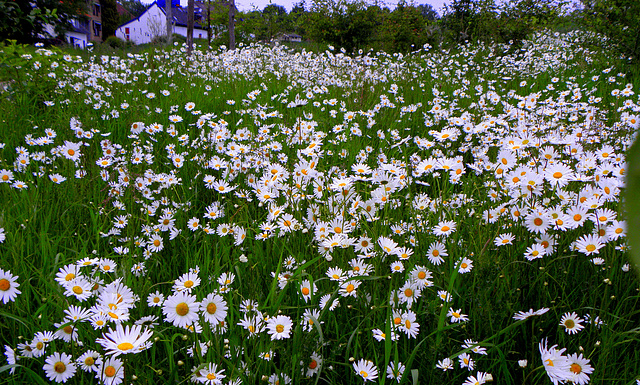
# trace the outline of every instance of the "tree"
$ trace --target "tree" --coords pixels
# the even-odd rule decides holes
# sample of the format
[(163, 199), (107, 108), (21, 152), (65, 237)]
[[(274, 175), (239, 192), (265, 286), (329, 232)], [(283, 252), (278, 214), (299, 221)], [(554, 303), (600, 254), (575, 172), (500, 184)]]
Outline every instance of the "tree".
[(264, 39), (270, 41), (280, 32), (286, 31), (287, 29), (285, 25), (287, 14), (285, 7), (275, 4), (269, 4), (263, 9), (262, 13), (263, 23), (265, 30)]
[(116, 0), (100, 0), (102, 11), (103, 41), (107, 39), (110, 36), (114, 36), (117, 28), (119, 24), (119, 15), (117, 9), (117, 5)]
[(343, 48), (348, 52), (353, 52), (356, 48), (366, 46), (371, 40), (378, 24), (376, 6), (368, 7), (364, 1), (360, 0), (351, 1), (345, 0), (314, 0), (311, 7), (311, 12), (306, 14), (305, 23), (309, 37), (318, 42), (326, 43)]
[(143, 14), (147, 8), (148, 7), (139, 0), (120, 0), (119, 3), (129, 12), (136, 18)]
[(587, 26), (593, 28), (595, 31), (606, 35), (613, 44), (621, 52), (637, 61), (640, 59), (640, 1), (636, 0), (581, 0), (583, 7), (584, 21)]
[(87, 3), (83, 0), (23, 0), (19, 1), (9, 0), (0, 0), (0, 41), (11, 40), (15, 40), (19, 43), (27, 44), (31, 44), (39, 40), (44, 33), (46, 24), (50, 24), (54, 25), (56, 34), (62, 34), (72, 28), (72, 19), (81, 18), (87, 13)]
[(433, 7), (432, 5), (428, 4), (421, 4), (423, 5), (418, 5), (417, 7), (421, 14), (424, 19), (430, 21), (434, 21), (439, 18), (439, 16), (437, 12)]

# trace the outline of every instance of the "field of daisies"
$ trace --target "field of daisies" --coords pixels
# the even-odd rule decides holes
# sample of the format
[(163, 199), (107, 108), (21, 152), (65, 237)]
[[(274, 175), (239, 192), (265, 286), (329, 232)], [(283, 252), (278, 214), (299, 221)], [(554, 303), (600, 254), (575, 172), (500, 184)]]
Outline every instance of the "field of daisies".
[(576, 31), (563, 35), (540, 32), (521, 47), (475, 44), (444, 52), (427, 46), (409, 55), (366, 52), (351, 57), (331, 47), (320, 53), (251, 44), (234, 51), (198, 49), (189, 58), (184, 47), (117, 56), (72, 54), (38, 47), (22, 55), (0, 98), (0, 383), (143, 384), (397, 384), (640, 384), (640, 284), (628, 256), (627, 219), (623, 209), (627, 151), (637, 134), (640, 105), (635, 76), (613, 55), (586, 47), (593, 36)]

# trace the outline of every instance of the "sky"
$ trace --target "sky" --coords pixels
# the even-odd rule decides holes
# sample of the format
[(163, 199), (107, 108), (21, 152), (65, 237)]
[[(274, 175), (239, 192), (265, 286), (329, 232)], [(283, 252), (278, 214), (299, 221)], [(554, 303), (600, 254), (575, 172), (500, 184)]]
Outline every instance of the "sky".
[[(294, 4), (299, 3), (300, 0), (236, 0), (236, 7), (241, 11), (249, 11), (255, 9), (262, 10), (266, 6), (270, 4), (275, 4), (283, 6), (290, 12)], [(441, 16), (442, 13), (442, 8), (444, 4), (449, 2), (449, 0), (414, 0), (415, 4), (431, 4)], [(382, 0), (381, 2), (387, 5), (390, 9), (394, 9), (399, 0)], [(140, 0), (145, 4), (151, 4), (154, 0)], [(186, 7), (187, 3), (187, 0), (181, 0), (181, 5)], [(306, 0), (307, 4), (310, 4), (311, 0)], [(410, 1), (406, 2), (410, 4)]]

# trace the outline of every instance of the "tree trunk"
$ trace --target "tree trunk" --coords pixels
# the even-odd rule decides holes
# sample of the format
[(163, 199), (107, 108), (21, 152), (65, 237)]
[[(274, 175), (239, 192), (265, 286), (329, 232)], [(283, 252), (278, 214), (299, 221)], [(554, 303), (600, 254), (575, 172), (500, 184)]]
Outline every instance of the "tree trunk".
[(235, 50), (235, 15), (237, 10), (235, 6), (235, 0), (230, 0), (229, 5), (229, 24), (228, 28), (229, 36), (229, 49), (231, 50)]
[(171, 45), (172, 41), (173, 27), (172, 4), (172, 0), (165, 0), (166, 25), (167, 31), (166, 30), (167, 36), (167, 45)]
[(191, 56), (193, 44), (194, 17), (194, 10), (195, 6), (194, 1), (196, 0), (188, 0), (188, 8), (187, 31), (187, 56)]
[(209, 51), (211, 47), (212, 34), (211, 17), (211, 0), (208, 0), (207, 5), (207, 26), (208, 46)]

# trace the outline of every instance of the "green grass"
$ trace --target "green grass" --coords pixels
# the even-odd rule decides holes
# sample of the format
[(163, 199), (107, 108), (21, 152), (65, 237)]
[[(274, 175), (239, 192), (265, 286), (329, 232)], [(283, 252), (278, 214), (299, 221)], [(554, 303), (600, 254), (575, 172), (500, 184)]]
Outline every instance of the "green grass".
[[(59, 270), (84, 258), (106, 258), (117, 265), (107, 273), (94, 266), (83, 267), (81, 272), (103, 288), (118, 279), (138, 297), (126, 312), (128, 326), (146, 316), (157, 316), (148, 350), (122, 356), (125, 383), (187, 383), (194, 369), (214, 362), (226, 377), (223, 382), (264, 383), (291, 379), (291, 383), (361, 383), (352, 365), (365, 358), (378, 368), (377, 383), (395, 383), (386, 377), (386, 367), (395, 361), (407, 365), (401, 383), (462, 383), (477, 372), (490, 373), (499, 384), (549, 384), (538, 345), (542, 340), (590, 359), (592, 383), (635, 384), (640, 347), (638, 282), (625, 249), (625, 237), (607, 240), (598, 253), (590, 256), (571, 248), (573, 243), (596, 228), (591, 220), (572, 230), (548, 229), (557, 246), (541, 259), (527, 260), (523, 255), (539, 236), (509, 212), (518, 210), (522, 219), (533, 209), (565, 212), (602, 185), (589, 180), (603, 167), (622, 168), (634, 127), (622, 119), (637, 113), (638, 97), (611, 95), (639, 82), (638, 73), (606, 52), (583, 50), (579, 32), (559, 36), (561, 44), (541, 36), (525, 50), (512, 52), (511, 47), (482, 45), (443, 52), (417, 52), (406, 57), (372, 52), (373, 63), (327, 51), (316, 53), (282, 47), (249, 46), (235, 52), (201, 50), (188, 59), (182, 47), (99, 54), (29, 49), (15, 81), (0, 101), (0, 170), (13, 171), (13, 183), (0, 183), (0, 227), (7, 238), (0, 245), (0, 269), (18, 277), (20, 296), (0, 307), (0, 343), (22, 354), (17, 344), (33, 343), (36, 332), (57, 331), (70, 305), (89, 309), (105, 300), (100, 293), (80, 302), (55, 280)], [(157, 291), (170, 298), (175, 281), (194, 268), (201, 283), (192, 290), (199, 302), (212, 292), (222, 296), (228, 308), (223, 327), (200, 320), (201, 333), (167, 323), (161, 307), (148, 306), (146, 296)], [(586, 176), (557, 189), (542, 177), (540, 194), (513, 194), (499, 169), (498, 153), (525, 130), (531, 143), (518, 150), (516, 164), (542, 176), (549, 162), (540, 155), (553, 147), (558, 161)], [(77, 322), (78, 342), (51, 341), (42, 357), (20, 358), (13, 376), (1, 376), (0, 383), (47, 382), (45, 360), (55, 352), (70, 354), (75, 359), (91, 348), (103, 355), (107, 351), (95, 341), (116, 324), (98, 330), (89, 323)], [(289, 337), (273, 341), (265, 329), (254, 335), (240, 325), (244, 300), (256, 301), (259, 311), (246, 314), (266, 319), (285, 314), (292, 322)], [(319, 228), (340, 226), (353, 224), (346, 232), (353, 243), (366, 236), (373, 245), (371, 258), (361, 258), (353, 245), (322, 254)], [(424, 266), (433, 276), (413, 304), (390, 305), (390, 297), (410, 282), (413, 268)], [(329, 187), (340, 177), (356, 175), (351, 166), (362, 161), (378, 174), (397, 169), (374, 181), (355, 181), (347, 193)], [(460, 158), (465, 167), (458, 180), (441, 167), (431, 174), (415, 175), (419, 161), (432, 157), (443, 161)], [(276, 165), (287, 172), (270, 193), (283, 214), (271, 221), (272, 235), (259, 239), (269, 221), (269, 202), (260, 203)], [(372, 216), (357, 208), (376, 196), (375, 188), (397, 184)], [(408, 259), (386, 253), (377, 242), (383, 236), (414, 252)], [(564, 315), (574, 312), (583, 319), (581, 331), (569, 335), (560, 324)], [(76, 163), (57, 153), (67, 142), (86, 142)], [(413, 339), (395, 325), (413, 314), (420, 330)], [(448, 254), (439, 265), (426, 258), (433, 243), (442, 242)], [(235, 191), (222, 194), (205, 186), (207, 175), (227, 182)], [(589, 155), (608, 145), (622, 158), (608, 163)], [(157, 228), (164, 209), (170, 210), (177, 235)], [(247, 232), (243, 241), (215, 233), (222, 224)], [(163, 131), (132, 135), (132, 124), (162, 124)], [(138, 242), (152, 242), (154, 232), (162, 236), (163, 250), (148, 253)], [(600, 204), (625, 219), (619, 194)], [(444, 221), (454, 221), (457, 229), (448, 236), (438, 236), (433, 229)], [(338, 267), (354, 276), (339, 283), (327, 276), (328, 269)], [(71, 383), (101, 382), (78, 367)], [(286, 213), (301, 226), (292, 232), (277, 227)], [(314, 162), (315, 175), (294, 176), (303, 161)], [(515, 321), (514, 313), (549, 308), (543, 315)], [(313, 352), (323, 358), (316, 374), (305, 374)], [(218, 203), (225, 212), (214, 220), (204, 217), (209, 205)], [(25, 169), (14, 169), (18, 149), (30, 155)], [(458, 356), (467, 353), (474, 360), (474, 370), (461, 369)], [(470, 317), (468, 322), (451, 323), (450, 308)], [(197, 343), (207, 344), (206, 354), (193, 356), (186, 351)], [(50, 143), (27, 143), (45, 135), (47, 128), (56, 132)], [(497, 247), (493, 239), (510, 232), (513, 243)], [(462, 346), (467, 339), (487, 351), (484, 356)], [(470, 273), (457, 272), (463, 257), (474, 263)], [(453, 128), (454, 139), (435, 140), (436, 133)], [(444, 371), (436, 367), (445, 357), (453, 360), (453, 370)], [(575, 156), (567, 151), (571, 141), (580, 143), (584, 151)], [(319, 306), (324, 295), (340, 304), (334, 309)], [(316, 287), (305, 301), (301, 287), (305, 281)], [(535, 109), (516, 105), (536, 94)], [(208, 136), (227, 126), (229, 135), (219, 140)], [(225, 286), (217, 281), (222, 274), (234, 274), (233, 282)], [(82, 138), (69, 127), (72, 119), (81, 122)], [(68, 178), (58, 186), (48, 178), (55, 173)], [(579, 154), (594, 159), (592, 168), (585, 168)], [(227, 168), (208, 167), (211, 160), (228, 162)], [(392, 262), (401, 261), (404, 271), (392, 274)], [(128, 223), (120, 230), (113, 225), (122, 214)], [(181, 167), (175, 166), (170, 150), (183, 158)], [(357, 296), (346, 296), (348, 283), (355, 285)], [(382, 342), (373, 337), (376, 328), (388, 337)], [(176, 184), (163, 184), (158, 178), (176, 177)], [(112, 164), (101, 168), (108, 147)], [(195, 217), (201, 222), (198, 231), (188, 228)], [(437, 292), (445, 290), (452, 298), (445, 303)], [(27, 190), (15, 189), (14, 180), (25, 182)], [(133, 161), (138, 153), (149, 156), (145, 162)], [(605, 177), (616, 183), (624, 180), (612, 173)], [(484, 220), (488, 211), (499, 218), (494, 222)], [(311, 142), (318, 143), (312, 157), (307, 151)], [(270, 361), (260, 357), (266, 352), (276, 353)], [(291, 106), (296, 96), (307, 103)], [(172, 115), (180, 115), (171, 133)], [(143, 266), (143, 275), (134, 275), (134, 268)], [(507, 114), (517, 108), (522, 119)], [(305, 320), (305, 311), (319, 312)]]

